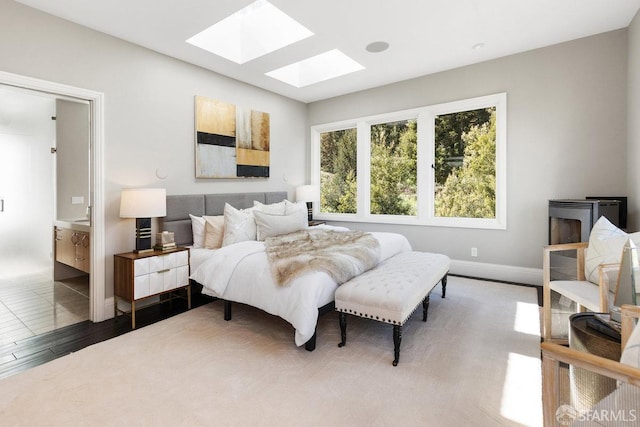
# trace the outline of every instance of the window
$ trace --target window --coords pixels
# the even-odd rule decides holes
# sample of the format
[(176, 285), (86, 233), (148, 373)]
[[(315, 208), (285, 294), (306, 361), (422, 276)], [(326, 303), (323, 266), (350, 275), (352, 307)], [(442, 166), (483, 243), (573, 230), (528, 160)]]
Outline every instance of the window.
[(506, 228), (506, 96), (504, 93), (376, 116), (312, 127), (312, 181), (321, 186), (321, 203), (313, 208), (317, 219), (502, 229)]
[(495, 107), (488, 108), (465, 111), (440, 115), (435, 118), (434, 163), (435, 185), (434, 191), (435, 207), (435, 216), (440, 217), (495, 218)]
[(356, 213), (357, 193), (357, 136), (355, 128), (320, 133), (320, 176), (321, 192), (320, 211), (327, 213)]
[(417, 215), (417, 123), (414, 119), (370, 125), (370, 137), (371, 141), (370, 156), (370, 193), (371, 197), (370, 214), (389, 215)]

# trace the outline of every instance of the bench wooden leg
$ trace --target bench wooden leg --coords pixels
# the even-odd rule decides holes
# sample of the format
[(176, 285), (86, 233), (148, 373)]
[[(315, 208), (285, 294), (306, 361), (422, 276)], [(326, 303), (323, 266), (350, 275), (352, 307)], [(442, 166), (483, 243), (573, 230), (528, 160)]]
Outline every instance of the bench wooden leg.
[(315, 350), (316, 346), (317, 328), (313, 335), (305, 344), (305, 349), (310, 352)]
[(430, 294), (427, 294), (422, 303), (423, 309), (423, 322), (426, 322), (427, 320), (427, 313), (430, 301)]
[(400, 347), (402, 336), (401, 329), (401, 325), (394, 325), (393, 330), (394, 352), (394, 357), (393, 366), (397, 366), (399, 359)]
[(228, 321), (231, 320), (232, 316), (232, 306), (230, 301), (226, 301), (225, 299), (224, 304), (224, 320)]
[(345, 346), (346, 342), (346, 313), (342, 312), (339, 312), (339, 322), (341, 334), (341, 342), (337, 346), (341, 347)]
[(445, 298), (446, 294), (446, 290), (448, 273), (446, 273), (441, 280), (442, 290), (442, 298)]

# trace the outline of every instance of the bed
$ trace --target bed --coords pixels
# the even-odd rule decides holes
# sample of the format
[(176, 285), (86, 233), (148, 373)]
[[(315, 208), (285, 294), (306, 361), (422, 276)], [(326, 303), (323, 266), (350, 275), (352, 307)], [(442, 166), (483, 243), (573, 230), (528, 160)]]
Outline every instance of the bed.
[[(333, 310), (334, 293), (338, 285), (328, 274), (318, 271), (312, 271), (294, 279), (286, 286), (277, 286), (272, 275), (263, 242), (251, 241), (236, 243), (216, 249), (193, 248), (192, 216), (223, 216), (226, 202), (238, 210), (253, 207), (255, 202), (265, 205), (277, 204), (287, 198), (287, 192), (256, 192), (252, 193), (178, 195), (167, 195), (167, 214), (162, 223), (162, 230), (173, 232), (178, 245), (191, 247), (190, 262), (192, 282), (196, 283), (196, 288), (202, 287), (202, 293), (222, 300), (225, 305), (225, 320), (231, 320), (231, 302), (243, 303), (280, 317), (292, 325), (295, 331), (295, 344), (311, 351), (315, 348), (316, 327), (319, 314)], [(370, 233), (380, 244), (380, 262), (398, 253), (412, 250), (410, 244), (404, 236), (394, 233)], [(334, 229), (330, 226), (322, 225), (317, 227)]]

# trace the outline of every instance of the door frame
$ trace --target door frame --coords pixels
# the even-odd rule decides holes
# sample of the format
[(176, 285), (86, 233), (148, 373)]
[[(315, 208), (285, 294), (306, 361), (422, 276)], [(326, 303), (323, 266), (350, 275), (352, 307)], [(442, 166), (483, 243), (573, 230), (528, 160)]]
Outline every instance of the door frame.
[(100, 322), (106, 319), (105, 314), (105, 249), (104, 186), (104, 94), (99, 92), (6, 72), (0, 70), (0, 84), (33, 90), (56, 95), (84, 100), (89, 102), (90, 119), (90, 162), (91, 166), (90, 177), (91, 195), (90, 199), (91, 211), (91, 228), (90, 251), (91, 256), (89, 297), (90, 303), (90, 321), (95, 322)]

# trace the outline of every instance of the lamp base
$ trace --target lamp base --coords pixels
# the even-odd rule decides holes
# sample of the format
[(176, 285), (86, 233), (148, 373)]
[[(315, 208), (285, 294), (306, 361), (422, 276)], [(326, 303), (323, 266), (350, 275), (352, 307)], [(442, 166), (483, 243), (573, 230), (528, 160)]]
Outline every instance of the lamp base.
[(133, 253), (144, 253), (153, 251), (151, 243), (151, 218), (136, 218), (136, 247)]

